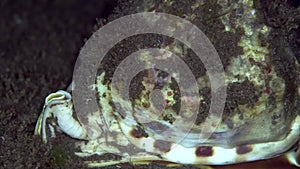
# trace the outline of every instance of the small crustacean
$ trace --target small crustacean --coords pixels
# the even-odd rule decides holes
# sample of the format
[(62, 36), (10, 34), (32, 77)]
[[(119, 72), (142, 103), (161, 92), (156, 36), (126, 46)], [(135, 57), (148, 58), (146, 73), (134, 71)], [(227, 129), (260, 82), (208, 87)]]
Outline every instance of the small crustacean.
[[(80, 125), (80, 123), (73, 118), (73, 104), (71, 99), (71, 95), (68, 92), (60, 90), (54, 93), (53, 93), (46, 97), (45, 102), (42, 113), (40, 116), (36, 125), (35, 134), (38, 134), (42, 129), (42, 137), (44, 142), (47, 142), (47, 138), (45, 129), (46, 123), (46, 119), (50, 117), (51, 116), (55, 116), (53, 117), (57, 118), (57, 123), (60, 129), (65, 133), (69, 135), (74, 138), (80, 139), (84, 139), (86, 136), (86, 132), (84, 128)], [(65, 113), (60, 113), (63, 112)]]
[[(73, 106), (77, 104), (74, 99), (74, 90), (65, 91), (61, 90), (51, 94), (46, 98), (42, 113), (38, 119), (35, 130), (35, 135), (42, 135), (43, 142), (47, 142), (47, 119), (54, 117), (58, 122), (49, 126), (51, 134), (54, 135), (53, 125), (55, 125), (66, 134), (79, 140), (77, 144), (82, 151), (74, 153), (81, 157), (111, 153), (122, 156), (120, 160), (102, 161), (85, 161), (89, 167), (99, 167), (129, 162), (139, 164), (151, 161), (163, 161), (182, 164), (209, 165), (222, 165), (267, 159), (281, 155), (285, 155), (291, 164), (300, 167), (300, 150), (299, 146), (300, 132), (300, 109), (299, 64), (294, 57), (284, 36), (280, 36), (272, 42), (267, 41), (271, 28), (256, 20), (256, 11), (253, 7), (253, 1), (238, 1), (235, 5), (230, 7), (227, 1), (218, 1), (219, 5), (225, 9), (242, 8), (238, 16), (233, 18), (229, 12), (220, 18), (225, 28), (224, 32), (237, 32), (243, 30), (237, 43), (242, 52), (223, 60), (227, 64), (225, 70), (225, 80), (227, 84), (227, 98), (223, 115), (219, 124), (212, 123), (209, 127), (216, 127), (209, 135), (203, 128), (209, 109), (210, 103), (211, 96), (214, 91), (210, 91), (211, 82), (208, 73), (203, 69), (201, 64), (192, 63), (191, 68), (204, 70), (197, 75), (196, 80), (199, 86), (199, 96), (181, 96), (182, 92), (190, 92), (181, 90), (176, 81), (180, 74), (176, 73), (168, 74), (155, 66), (151, 61), (155, 57), (163, 62), (174, 56), (167, 52), (163, 52), (158, 56), (153, 56), (146, 52), (140, 52), (138, 56), (139, 64), (145, 66), (145, 72), (138, 74), (131, 88), (122, 83), (115, 87), (110, 67), (100, 63), (94, 85), (89, 87), (95, 92), (98, 108), (81, 119)], [(188, 60), (186, 48), (174, 41), (165, 44), (161, 48), (172, 50), (184, 60)], [(123, 98), (115, 91), (125, 91), (126, 87), (135, 89), (128, 99)], [(200, 103), (197, 116), (192, 116), (191, 110)], [(187, 19), (192, 19), (197, 16), (187, 15)], [(185, 119), (194, 119), (192, 125)], [(270, 55), (270, 45), (275, 48)], [(194, 4), (193, 8), (197, 8), (202, 5)], [(198, 138), (208, 135), (206, 140)], [(264, 38), (264, 42), (260, 42), (260, 38)], [(178, 111), (180, 105), (183, 110)], [(177, 23), (182, 27), (181, 23)]]

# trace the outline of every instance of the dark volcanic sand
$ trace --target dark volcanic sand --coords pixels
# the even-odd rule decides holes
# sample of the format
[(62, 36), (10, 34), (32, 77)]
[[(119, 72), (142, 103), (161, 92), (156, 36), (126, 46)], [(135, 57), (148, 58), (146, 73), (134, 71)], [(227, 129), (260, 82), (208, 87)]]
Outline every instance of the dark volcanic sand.
[[(114, 4), (108, 1), (104, 3), (94, 0), (78, 0), (74, 1), (70, 0), (64, 2), (59, 0), (50, 1), (44, 0), (35, 1), (31, 0), (21, 1), (16, 1), (2, 0), (0, 4), (0, 90), (1, 97), (0, 110), (0, 168), (83, 168), (82, 159), (74, 155), (74, 146), (75, 140), (63, 134), (57, 134), (57, 138), (53, 139), (47, 144), (43, 144), (40, 137), (33, 136), (33, 133), (36, 121), (41, 111), (44, 99), (48, 94), (59, 89), (65, 89), (71, 81), (73, 68), (78, 54), (86, 39), (97, 29), (97, 18), (105, 18), (110, 14)], [(117, 165), (123, 168), (164, 168), (164, 164), (155, 164), (141, 166), (125, 165)], [(275, 162), (270, 161), (262, 163), (256, 163), (254, 168), (268, 168), (268, 164)], [(126, 6), (124, 1), (120, 10), (124, 7), (125, 13), (132, 13), (127, 11), (134, 8), (134, 6)], [(284, 165), (282, 168), (293, 168), (285, 163), (277, 162), (277, 166)], [(233, 165), (225, 168), (245, 168), (250, 166), (241, 166)], [(116, 157), (110, 155), (100, 158), (103, 159), (110, 159)], [(183, 166), (177, 168), (197, 168), (192, 166)], [(298, 2), (293, 2), (288, 5), (298, 6)], [(123, 15), (119, 13), (111, 18)], [(106, 168), (117, 168), (115, 166)]]

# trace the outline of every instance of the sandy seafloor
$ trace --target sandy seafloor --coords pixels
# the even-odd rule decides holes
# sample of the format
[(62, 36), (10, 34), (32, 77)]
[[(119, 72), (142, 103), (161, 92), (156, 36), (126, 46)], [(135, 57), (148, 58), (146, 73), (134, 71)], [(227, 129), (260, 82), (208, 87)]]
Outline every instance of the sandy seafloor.
[[(44, 99), (48, 94), (59, 89), (66, 89), (72, 78), (73, 67), (76, 61), (78, 54), (86, 39), (97, 29), (97, 19), (106, 17), (111, 13), (112, 9), (116, 4), (110, 1), (105, 2), (93, 0), (69, 0), (65, 1), (55, 0), (51, 1), (43, 0), (21, 0), (17, 1), (3, 0), (0, 3), (0, 92), (1, 96), (0, 103), (0, 168), (8, 169), (17, 168), (15, 169), (28, 168), (36, 169), (57, 168), (85, 168), (82, 162), (82, 159), (74, 155), (74, 146), (75, 140), (63, 134), (59, 134), (47, 144), (43, 144), (40, 137), (33, 136), (34, 129), (38, 116), (41, 112)], [(240, 168), (269, 168), (270, 163), (280, 168), (296, 168), (278, 160), (268, 160), (264, 162), (254, 162), (249, 164), (224, 166), (215, 168), (221, 169)], [(137, 166), (126, 164), (108, 167), (106, 168), (165, 168), (165, 164), (154, 163), (149, 165)], [(114, 157), (110, 155), (102, 157), (94, 157), (94, 159), (109, 159)], [(189, 169), (198, 167), (185, 165), (176, 168), (182, 168)]]

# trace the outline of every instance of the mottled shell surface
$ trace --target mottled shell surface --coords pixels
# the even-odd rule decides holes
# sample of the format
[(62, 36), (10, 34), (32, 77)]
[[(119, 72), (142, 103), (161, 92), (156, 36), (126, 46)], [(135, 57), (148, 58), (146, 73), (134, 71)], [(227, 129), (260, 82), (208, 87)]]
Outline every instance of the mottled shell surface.
[[(226, 74), (227, 90), (227, 99), (221, 123), (206, 143), (231, 147), (248, 143), (267, 142), (283, 139), (290, 131), (291, 124), (297, 115), (296, 100), (299, 96), (298, 85), (299, 66), (287, 39), (284, 34), (273, 35), (274, 30), (269, 26), (261, 22), (260, 13), (254, 6), (253, 2), (238, 2), (232, 6), (226, 1), (217, 1), (219, 9), (211, 8), (212, 16), (196, 16), (192, 14), (186, 14), (186, 18), (197, 24), (197, 19), (204, 17), (202, 21), (206, 25), (199, 25), (210, 39), (219, 53)], [(195, 133), (200, 132), (202, 123), (208, 115), (211, 97), (210, 82), (204, 66), (191, 50), (181, 43), (168, 37), (153, 35), (136, 36), (122, 42), (108, 56), (101, 64), (99, 71), (99, 77), (105, 73), (104, 84), (109, 86), (115, 69), (128, 54), (142, 48), (157, 47), (170, 50), (182, 58), (193, 72), (199, 84), (200, 104), (199, 112), (191, 131)], [(156, 135), (155, 127), (159, 128), (163, 127), (168, 128), (177, 120), (181, 118), (178, 114), (181, 100), (179, 91), (174, 78), (167, 79), (169, 75), (154, 68), (151, 70), (146, 70), (135, 77), (130, 87), (131, 100), (128, 100), (128, 105), (133, 104), (137, 109), (151, 114), (153, 109), (157, 109), (149, 99), (149, 94), (156, 88), (166, 95), (162, 101), (167, 110), (159, 116), (156, 122), (150, 123), (142, 127), (151, 129)], [(203, 10), (210, 9), (209, 4), (199, 2), (194, 4), (194, 9)], [(151, 60), (151, 56), (143, 52), (140, 57), (146, 68), (147, 60)], [(145, 44), (133, 44), (147, 38), (151, 40)], [(217, 18), (213, 18), (217, 13), (225, 13)], [(119, 102), (127, 102), (123, 100)], [(99, 93), (100, 100), (102, 99)]]
[[(132, 137), (137, 139), (150, 137), (156, 140), (163, 140), (160, 144), (156, 142), (153, 146), (163, 152), (168, 152), (170, 148), (169, 143), (175, 143), (187, 147), (195, 147), (199, 146), (231, 148), (240, 146), (240, 154), (246, 153), (252, 150), (241, 146), (283, 140), (290, 134), (292, 125), (299, 112), (299, 64), (291, 40), (287, 37), (291, 34), (290, 29), (283, 26), (275, 28), (264, 16), (270, 11), (259, 8), (261, 4), (250, 1), (237, 1), (233, 3), (225, 0), (220, 0), (213, 3), (207, 3), (200, 1), (190, 4), (186, 14), (180, 13), (181, 8), (178, 4), (167, 0), (163, 7), (153, 3), (151, 9), (142, 5), (148, 11), (157, 11), (176, 14), (190, 21), (201, 29), (211, 41), (218, 53), (223, 65), (226, 77), (226, 85), (227, 97), (223, 113), (219, 124), (212, 124), (208, 127), (217, 127), (206, 141), (199, 140), (200, 134), (206, 132), (202, 130), (209, 115), (209, 110), (212, 105), (210, 100), (212, 93), (210, 80), (204, 65), (191, 49), (182, 43), (167, 36), (149, 34), (133, 36), (118, 43), (107, 55), (99, 66), (95, 88), (97, 92), (98, 102), (104, 122), (109, 130), (114, 130), (114, 125), (120, 124), (122, 130), (127, 129)], [(198, 83), (199, 93), (196, 104), (191, 97), (182, 98), (175, 76), (180, 79), (181, 74), (170, 74), (153, 66), (137, 74), (132, 80), (129, 87), (129, 100), (119, 97), (112, 99), (112, 95), (116, 89), (112, 88), (112, 79), (118, 66), (130, 54), (144, 48), (155, 48), (166, 49), (174, 53), (181, 58), (192, 71)], [(140, 62), (146, 66), (151, 63), (152, 56), (146, 52), (141, 52), (139, 58)], [(101, 134), (95, 132), (97, 127), (91, 129), (92, 124), (86, 124), (90, 121), (86, 119), (81, 122), (87, 126), (88, 132), (96, 137)], [(198, 113), (195, 117), (190, 114), (190, 108), (199, 103)], [(114, 139), (126, 147), (127, 143), (116, 135)], [(192, 125), (186, 121), (191, 117), (193, 121)], [(182, 103), (189, 105), (182, 110)], [(162, 52), (160, 58), (168, 57)], [(278, 155), (287, 150), (278, 150)], [(207, 153), (209, 151), (199, 150), (201, 152)], [(184, 131), (189, 128), (188, 134)], [(154, 97), (160, 99), (150, 100)], [(297, 140), (293, 142), (288, 144), (294, 144)]]

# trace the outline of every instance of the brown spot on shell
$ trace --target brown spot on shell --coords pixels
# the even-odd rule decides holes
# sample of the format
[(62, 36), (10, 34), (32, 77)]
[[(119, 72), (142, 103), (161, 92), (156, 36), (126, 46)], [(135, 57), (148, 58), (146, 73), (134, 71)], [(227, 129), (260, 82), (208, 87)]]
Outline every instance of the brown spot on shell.
[(156, 140), (154, 144), (154, 147), (162, 152), (163, 152), (165, 153), (170, 151), (171, 149), (172, 143), (167, 141), (160, 140)]
[(149, 137), (148, 136), (148, 135), (141, 127), (137, 127), (137, 128), (132, 129), (130, 133), (132, 137), (133, 136), (135, 138)]
[(213, 156), (213, 150), (211, 146), (201, 146), (197, 148), (195, 154), (196, 152), (196, 156), (201, 157), (206, 157)]
[(245, 145), (241, 145), (243, 146), (238, 146), (236, 149), (236, 153), (239, 154), (244, 154), (248, 153), (252, 151), (252, 147)]
[(150, 106), (150, 104), (148, 103), (142, 103), (143, 107), (145, 108), (149, 108)]

